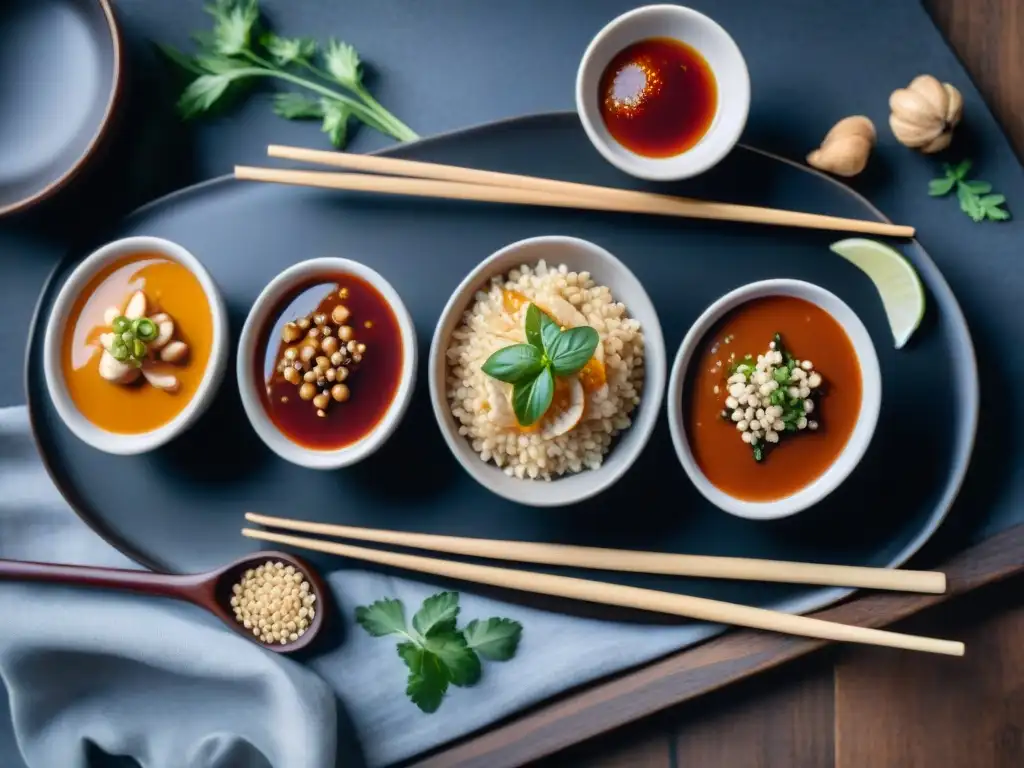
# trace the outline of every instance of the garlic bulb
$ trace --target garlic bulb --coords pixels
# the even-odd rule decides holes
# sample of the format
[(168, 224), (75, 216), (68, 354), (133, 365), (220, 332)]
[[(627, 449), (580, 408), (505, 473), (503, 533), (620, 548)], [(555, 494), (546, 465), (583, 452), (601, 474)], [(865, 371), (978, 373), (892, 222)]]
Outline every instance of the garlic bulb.
[(807, 156), (807, 162), (813, 167), (845, 177), (852, 177), (863, 171), (876, 139), (876, 132), (872, 121), (864, 116), (851, 116), (840, 120), (826, 135), (819, 149), (812, 152)]
[(906, 146), (918, 149), (925, 153), (934, 153), (946, 148), (951, 141), (953, 129), (962, 120), (963, 102), (960, 92), (948, 83), (942, 83), (929, 74), (916, 77), (906, 88), (896, 89), (890, 96), (890, 126), (897, 139)]

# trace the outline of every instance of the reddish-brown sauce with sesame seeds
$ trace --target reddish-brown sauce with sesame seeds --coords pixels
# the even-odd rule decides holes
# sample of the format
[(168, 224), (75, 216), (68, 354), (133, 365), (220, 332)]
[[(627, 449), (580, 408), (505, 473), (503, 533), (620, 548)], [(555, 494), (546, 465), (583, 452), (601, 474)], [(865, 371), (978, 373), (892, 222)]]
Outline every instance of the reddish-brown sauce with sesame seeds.
[(600, 82), (600, 111), (605, 124), (612, 137), (630, 151), (646, 157), (661, 158), (677, 155), (695, 146), (708, 131), (716, 113), (718, 100), (716, 79), (704, 57), (691, 46), (672, 38), (650, 38), (630, 45), (614, 57), (603, 73)]
[[(862, 379), (858, 360), (852, 344), (839, 322), (818, 305), (795, 297), (773, 296), (752, 300), (732, 311), (707, 335), (688, 372), (684, 403), (687, 437), (696, 462), (709, 481), (720, 490), (738, 499), (760, 502), (771, 501), (792, 495), (821, 476), (842, 452), (859, 418), (862, 396)], [(746, 354), (764, 354), (775, 332), (780, 333), (788, 350), (797, 358), (811, 361), (823, 379), (824, 394), (813, 415), (820, 428), (785, 437), (759, 463), (753, 460), (751, 446), (742, 441), (734, 423), (722, 417), (732, 354), (739, 360)]]

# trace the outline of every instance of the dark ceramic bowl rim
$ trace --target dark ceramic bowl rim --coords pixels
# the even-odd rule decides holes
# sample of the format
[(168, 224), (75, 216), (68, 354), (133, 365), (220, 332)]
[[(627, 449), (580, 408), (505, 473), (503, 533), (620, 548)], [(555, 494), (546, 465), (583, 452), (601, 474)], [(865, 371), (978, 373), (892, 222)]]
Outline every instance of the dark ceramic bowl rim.
[(83, 169), (96, 152), (111, 126), (116, 106), (120, 100), (123, 88), (123, 48), (120, 30), (110, 0), (96, 0), (106, 20), (113, 49), (113, 70), (109, 98), (102, 118), (93, 136), (81, 154), (64, 172), (37, 191), (28, 196), (7, 205), (0, 205), (0, 217), (25, 210), (48, 199), (70, 183)]

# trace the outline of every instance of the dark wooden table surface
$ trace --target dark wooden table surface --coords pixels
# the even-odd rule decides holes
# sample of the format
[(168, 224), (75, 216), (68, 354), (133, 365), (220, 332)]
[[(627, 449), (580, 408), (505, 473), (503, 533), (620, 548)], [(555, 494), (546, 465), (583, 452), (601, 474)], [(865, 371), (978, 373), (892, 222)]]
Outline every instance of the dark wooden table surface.
[[(1024, 579), (1018, 578), (959, 599), (896, 627), (902, 631), (964, 640), (969, 654), (954, 665), (942, 657), (893, 652), (883, 649), (831, 649), (686, 704), (554, 756), (543, 763), (551, 768), (882, 768), (1024, 768)], [(1024, 159), (1024, 0), (924, 0), (1009, 135), (1019, 157)]]

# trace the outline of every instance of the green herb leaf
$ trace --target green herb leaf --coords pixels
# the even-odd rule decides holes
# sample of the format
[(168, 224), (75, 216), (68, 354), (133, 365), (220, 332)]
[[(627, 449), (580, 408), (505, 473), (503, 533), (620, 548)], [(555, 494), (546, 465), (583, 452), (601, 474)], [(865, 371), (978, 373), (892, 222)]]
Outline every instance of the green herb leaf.
[(373, 636), (378, 637), (393, 634), (406, 634), (406, 623), (403, 604), (398, 599), (380, 599), (369, 606), (357, 607), (355, 613), (356, 622)]
[(786, 393), (784, 389), (780, 387), (780, 388), (775, 390), (769, 395), (770, 401), (772, 405), (780, 405), (784, 402), (786, 397)]
[(964, 179), (972, 166), (972, 161), (968, 159), (965, 159), (954, 168), (950, 169), (948, 172), (952, 174), (955, 179), (960, 180)]
[(1011, 218), (1011, 214), (1004, 209), (997, 207), (991, 207), (986, 209), (986, 215), (988, 219), (995, 221), (1004, 221)]
[(273, 104), (273, 110), (278, 116), (288, 119), (318, 119), (324, 117), (323, 109), (320, 101), (295, 92), (275, 93)]
[(412, 641), (408, 641), (397, 644), (396, 649), (399, 656), (404, 662), (410, 671), (418, 671), (422, 662), (422, 650), (418, 644)]
[(524, 329), (527, 340), (527, 342), (541, 352), (545, 351), (541, 333), (542, 319), (547, 316), (534, 304), (530, 303), (527, 308), (524, 321)]
[[(1004, 203), (1006, 199), (1004, 195), (1000, 194), (989, 194), (980, 198), (979, 202), (982, 206), (987, 208), (1000, 205)], [(992, 188), (990, 184), (988, 188)]]
[(454, 632), (459, 608), (458, 604), (459, 594), (451, 591), (438, 593), (426, 599), (417, 613), (413, 616), (412, 623), (413, 628), (423, 637), (436, 633)]
[(551, 364), (552, 371), (555, 375), (566, 376), (576, 373), (591, 359), (600, 340), (598, 333), (594, 328), (586, 326), (563, 330), (546, 348)]
[(477, 654), (467, 646), (467, 641), (461, 632), (457, 632), (453, 630), (433, 634), (425, 638), (424, 647), (431, 653), (438, 657), (446, 669), (450, 682), (456, 686), (463, 687), (471, 686), (478, 682), (481, 676), (481, 665)]
[[(786, 366), (782, 366), (775, 369), (773, 375), (774, 380), (781, 385), (788, 383), (792, 372)], [(775, 390), (776, 393), (781, 390)]]
[(316, 53), (318, 47), (316, 41), (308, 38), (284, 38), (268, 32), (262, 36), (261, 42), (271, 56), (278, 64), (287, 65), (298, 63), (308, 63)]
[(934, 179), (929, 182), (928, 193), (932, 196), (943, 196), (947, 194), (952, 190), (956, 183), (955, 177), (949, 176), (942, 178)]
[(975, 195), (984, 195), (992, 191), (992, 184), (982, 181), (968, 181), (962, 183), (969, 191)]
[(495, 352), (486, 360), (481, 369), (485, 374), (497, 380), (512, 384), (524, 383), (536, 377), (544, 367), (544, 363), (541, 351), (531, 344), (516, 344), (501, 349)]
[(199, 75), (204, 74), (204, 70), (198, 65), (192, 57), (182, 53), (170, 46), (158, 44), (157, 48), (167, 59), (181, 68), (195, 75)]
[(352, 113), (350, 109), (344, 104), (334, 100), (323, 98), (320, 102), (323, 115), (322, 131), (328, 135), (333, 146), (340, 149), (345, 146), (347, 139), (347, 126)]
[(449, 680), (445, 666), (437, 656), (431, 653), (420, 650), (416, 656), (417, 668), (411, 671), (408, 680), (406, 692), (410, 699), (425, 713), (433, 713), (438, 709), (449, 686)]
[(509, 619), (499, 618), (490, 618), (484, 621), (475, 620), (470, 622), (464, 629), (467, 646), (486, 659), (496, 661), (505, 661), (512, 658), (515, 654), (522, 634), (522, 625), (518, 622)]
[(209, 110), (225, 93), (232, 81), (232, 77), (227, 74), (212, 75), (207, 74), (199, 77), (189, 84), (179, 99), (178, 106), (179, 111), (183, 118), (187, 119)]
[(764, 459), (764, 448), (762, 442), (758, 441), (757, 443), (752, 445), (752, 450), (753, 456), (755, 461), (760, 462)]
[(550, 358), (550, 348), (561, 332), (561, 327), (549, 316), (545, 312), (540, 312), (540, 325), (543, 347), (547, 356)]
[(212, 48), (224, 56), (234, 56), (250, 50), (251, 34), (259, 16), (258, 3), (254, 0), (219, 0), (205, 9), (214, 17), (214, 25), (212, 37)]
[(361, 83), (361, 63), (358, 55), (354, 47), (344, 42), (337, 41), (332, 38), (329, 42), (324, 55), (324, 64), (327, 71), (338, 83), (351, 88)]
[(554, 391), (554, 380), (551, 370), (544, 366), (536, 377), (527, 382), (514, 385), (512, 402), (514, 411), (520, 426), (531, 426), (541, 418), (551, 405)]

